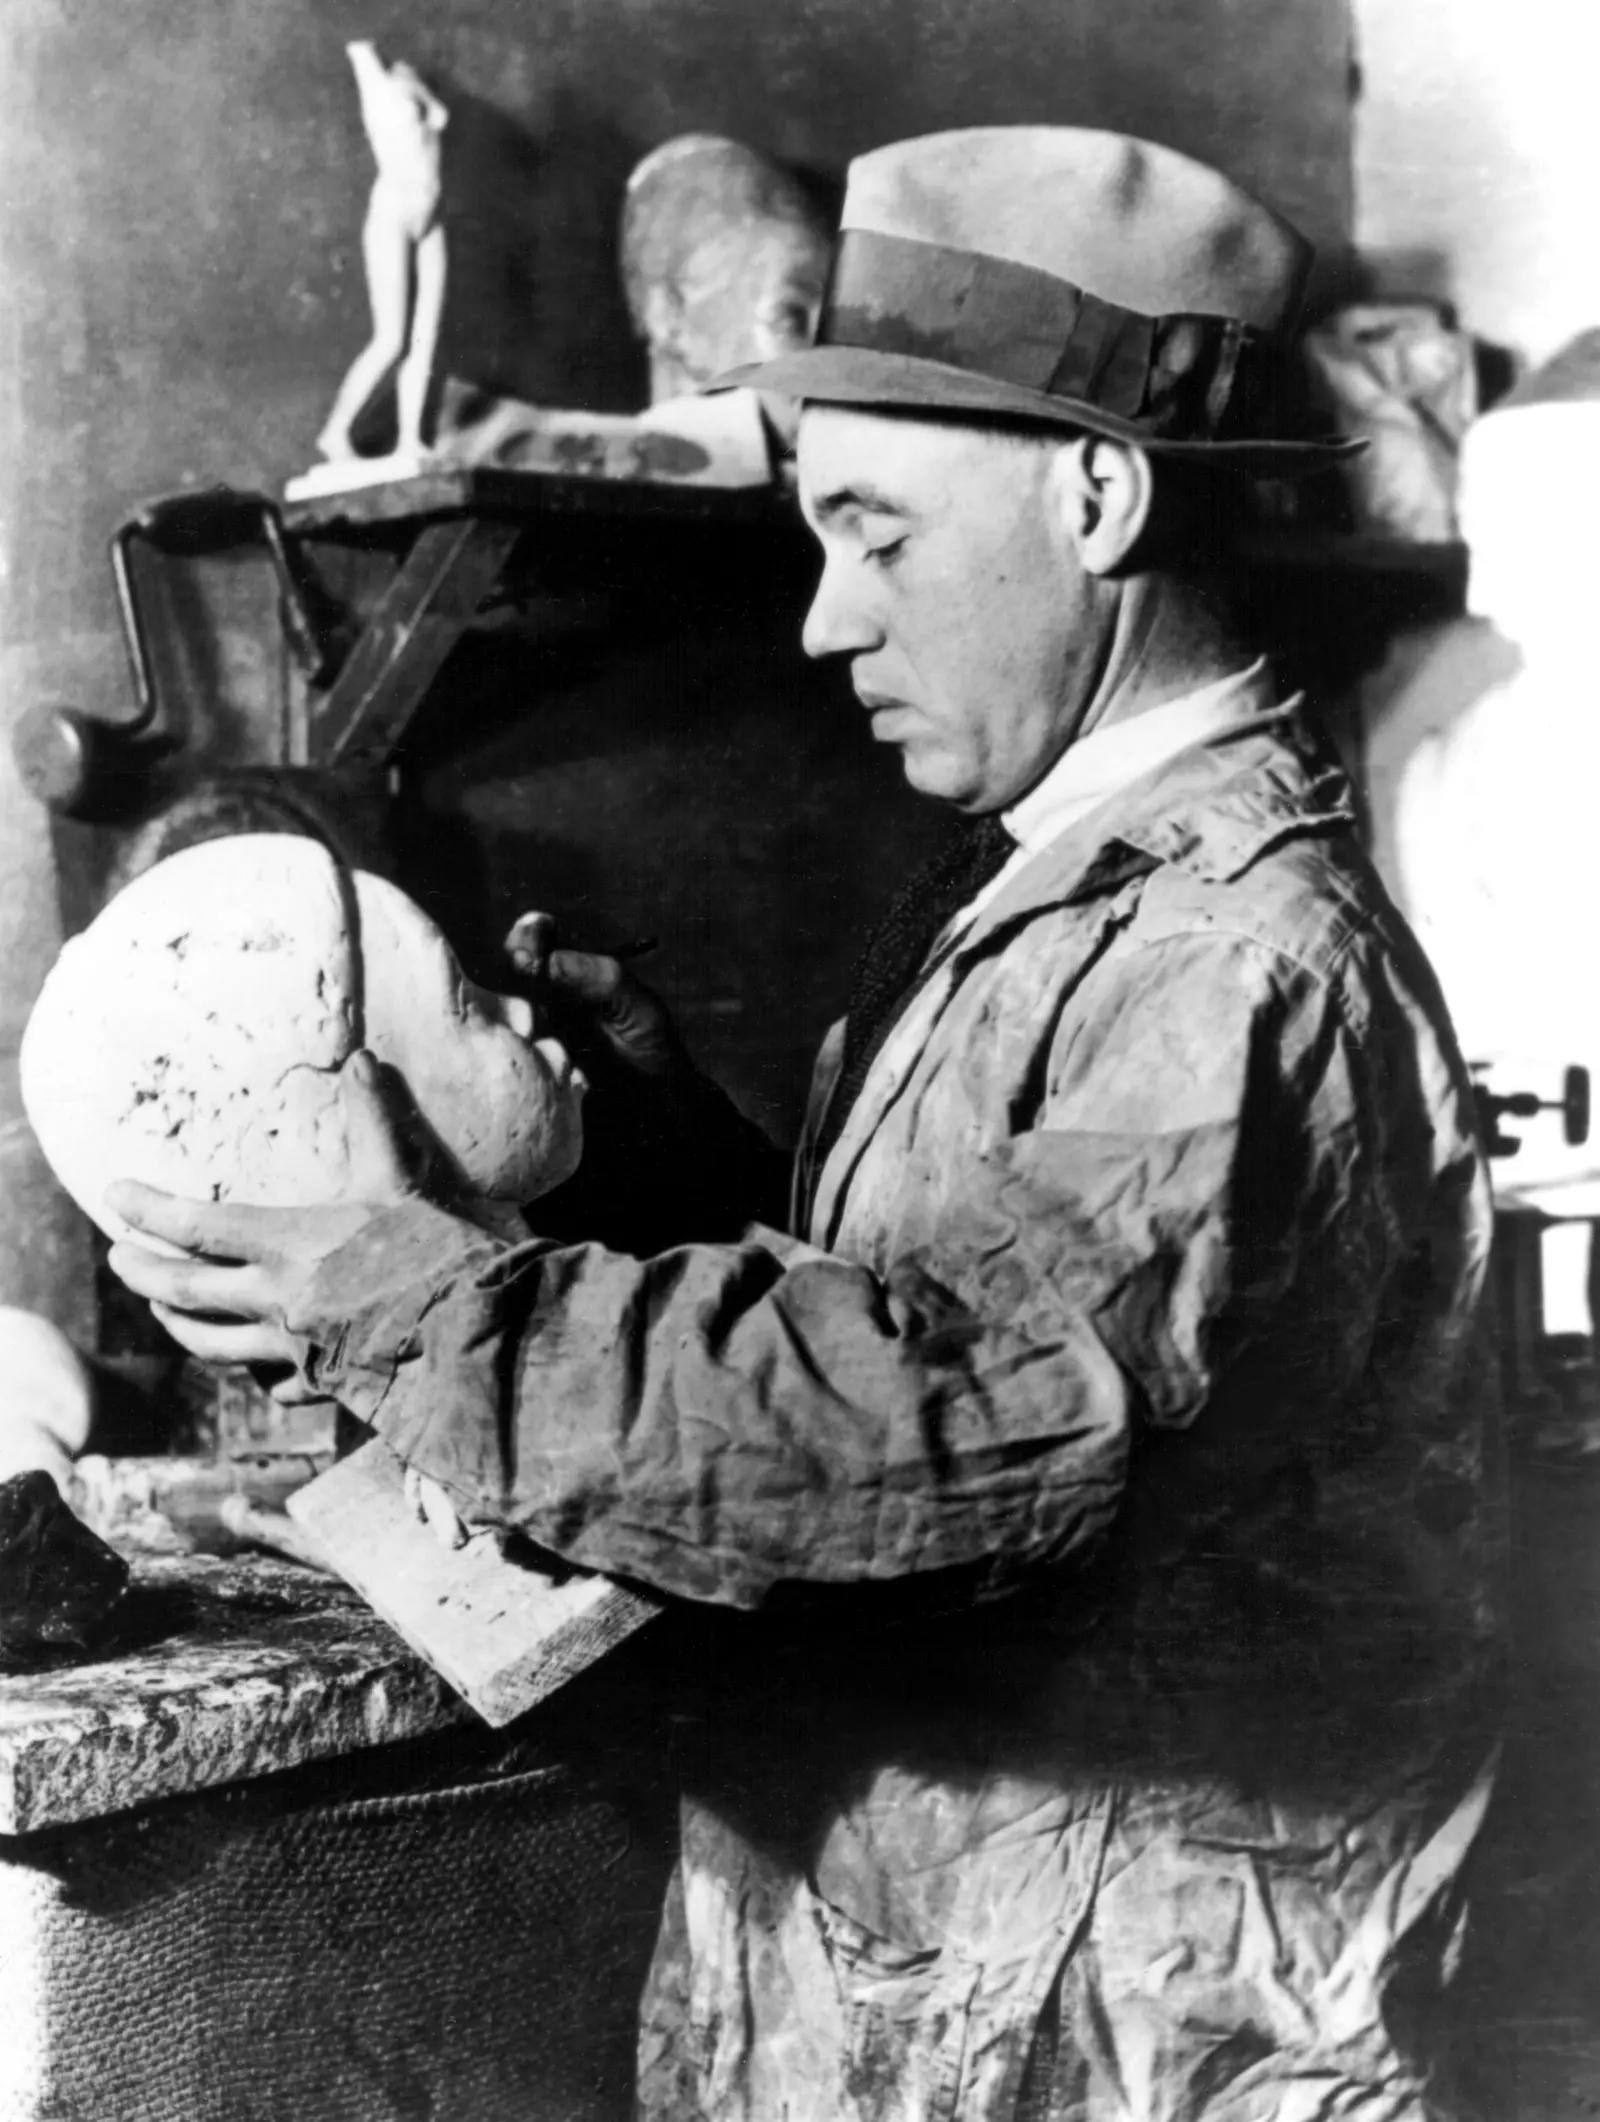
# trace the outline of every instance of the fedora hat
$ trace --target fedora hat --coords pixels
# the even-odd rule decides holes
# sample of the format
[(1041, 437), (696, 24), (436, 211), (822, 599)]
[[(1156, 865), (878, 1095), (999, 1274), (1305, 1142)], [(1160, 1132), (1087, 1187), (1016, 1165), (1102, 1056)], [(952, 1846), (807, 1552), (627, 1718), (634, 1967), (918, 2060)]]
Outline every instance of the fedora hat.
[(1281, 473), (1338, 461), (1352, 445), (1292, 437), (1278, 405), (1288, 350), (1313, 254), (1310, 244), (1284, 220), (1212, 169), (1170, 149), (1105, 131), (1021, 125), (948, 131), (881, 148), (851, 163), (838, 240), (813, 345), (721, 375), (711, 389), (747, 386), (808, 401), (1017, 420), (1091, 430), (1166, 454), (1252, 462)]

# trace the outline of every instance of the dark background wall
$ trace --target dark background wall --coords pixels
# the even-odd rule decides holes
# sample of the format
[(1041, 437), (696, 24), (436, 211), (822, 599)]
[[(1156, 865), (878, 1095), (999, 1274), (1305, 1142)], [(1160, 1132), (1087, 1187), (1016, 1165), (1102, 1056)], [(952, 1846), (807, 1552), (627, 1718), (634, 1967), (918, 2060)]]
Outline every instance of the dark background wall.
[(1216, 161), (1337, 252), (1348, 240), (1351, 213), (1347, 22), (1340, 0), (431, 0), (8, 0), (0, 26), (8, 94), (0, 164), (6, 303), (6, 639), (38, 640), (106, 621), (99, 544), (120, 505), (138, 494), (219, 476), (271, 483), (302, 464), (339, 371), (363, 338), (364, 302), (357, 233), (371, 168), (342, 43), (369, 34), (525, 126), (537, 207), (531, 223), (532, 385), (554, 402), (624, 406), (641, 385), (615, 296), (613, 230), (626, 171), (648, 147), (684, 128), (725, 130), (823, 172), (881, 141), (950, 125), (1027, 120), (1100, 124), (1144, 134)]
[[(430, 0), (5, 0), (0, 31), (8, 119), (0, 134), (0, 726), (40, 697), (126, 713), (127, 683), (104, 560), (105, 536), (137, 498), (215, 479), (272, 487), (306, 462), (335, 383), (365, 334), (359, 227), (371, 170), (343, 42), (369, 35), (424, 68), (505, 159), (526, 328), (513, 365), (523, 394), (574, 405), (629, 407), (644, 394), (617, 293), (614, 230), (625, 174), (647, 148), (685, 128), (728, 131), (828, 177), (868, 145), (944, 126), (1018, 120), (1092, 123), (1142, 133), (1213, 160), (1307, 228), (1339, 270), (1351, 229), (1349, 57), (1345, 0)], [(771, 1118), (791, 1109), (807, 1045), (837, 999), (849, 948), (840, 940), (921, 831), (835, 694), (799, 676), (788, 652), (805, 585), (793, 571), (733, 628), (703, 616), (685, 651), (637, 643), (610, 673), (524, 659), (485, 728), (431, 738), (422, 794), (437, 848), (462, 848), (461, 888), (440, 907), (480, 938), (518, 898), (567, 896), (604, 931), (667, 925), (661, 978), (711, 1041), (729, 1031), (744, 1095)], [(53, 1199), (16, 1112), (11, 1060), (30, 999), (59, 939), (47, 836), (0, 750), (0, 1212), (0, 1293), (74, 1319), (77, 1228)], [(249, 707), (271, 664), (238, 638), (211, 660)]]

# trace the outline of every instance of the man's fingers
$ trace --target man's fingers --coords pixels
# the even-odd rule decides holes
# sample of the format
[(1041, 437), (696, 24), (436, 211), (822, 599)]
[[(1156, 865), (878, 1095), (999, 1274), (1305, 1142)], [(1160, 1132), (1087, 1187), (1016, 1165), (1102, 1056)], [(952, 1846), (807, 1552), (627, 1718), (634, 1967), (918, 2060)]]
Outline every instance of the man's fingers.
[(547, 974), (552, 984), (591, 1009), (608, 1016), (616, 1014), (619, 1008), (626, 976), (616, 958), (562, 948), (551, 951), (547, 961)]
[(263, 1316), (269, 1309), (259, 1276), (251, 1269), (204, 1258), (166, 1258), (122, 1240), (110, 1249), (109, 1264), (122, 1281), (137, 1294), (176, 1310), (248, 1320)]
[(297, 1368), (274, 1378), (265, 1386), (273, 1400), (282, 1406), (298, 1408), (331, 1403), (327, 1392), (311, 1385)]
[(187, 1352), (206, 1363), (229, 1365), (293, 1363), (295, 1355), (294, 1345), (282, 1328), (265, 1321), (229, 1322), (200, 1318), (152, 1300), (151, 1313)]
[(318, 1543), (285, 1512), (256, 1505), (246, 1494), (236, 1493), (222, 1499), (219, 1515), (225, 1528), (237, 1538), (256, 1542), (331, 1575), (337, 1574)]
[(539, 985), (548, 1006), (554, 1034), (567, 1042), (584, 1062), (607, 1054), (636, 1075), (664, 1077), (681, 1063), (681, 1050), (667, 1012), (659, 997), (628, 973), (616, 956), (555, 946), (555, 925), (550, 916), (534, 913), (523, 916), (507, 938), (507, 949), (524, 974)]
[(556, 922), (548, 913), (532, 911), (519, 916), (506, 937), (504, 947), (511, 961), (524, 976), (535, 981), (543, 978), (555, 943)]
[(191, 1252), (218, 1259), (245, 1261), (264, 1259), (272, 1250), (273, 1221), (277, 1211), (244, 1205), (209, 1202), (171, 1195), (136, 1180), (115, 1181), (105, 1195), (108, 1206), (131, 1227)]

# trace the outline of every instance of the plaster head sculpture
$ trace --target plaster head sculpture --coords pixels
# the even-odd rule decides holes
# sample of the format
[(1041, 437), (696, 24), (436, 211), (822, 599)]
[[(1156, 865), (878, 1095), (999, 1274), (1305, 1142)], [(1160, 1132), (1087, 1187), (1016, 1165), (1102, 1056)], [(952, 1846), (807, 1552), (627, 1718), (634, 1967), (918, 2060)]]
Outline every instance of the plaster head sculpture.
[(1339, 309), (1306, 335), (1302, 346), (1315, 385), (1342, 434), (1365, 439), (1369, 447), (1346, 468), (1347, 489), (1357, 530), (1420, 542), (1452, 540), (1457, 534), (1456, 505), (1461, 440), (1478, 407), (1471, 337), (1448, 323), (1435, 305), (1365, 303)]
[(441, 931), (399, 888), (373, 874), (343, 869), (318, 842), (289, 835), (240, 835), (189, 848), (154, 865), (112, 899), (89, 929), (66, 945), (42, 990), (22, 1043), (23, 1102), (42, 1148), (66, 1190), (110, 1237), (128, 1234), (103, 1197), (117, 1178), (134, 1178), (178, 1194), (264, 1205), (312, 1206), (342, 1198), (351, 1174), (338, 1072), (360, 1046), (397, 1070), (464, 1192), (512, 1208), (560, 1184), (580, 1161), (582, 1079), (557, 1041), (536, 1038), (531, 1003), (486, 992), (467, 980)]
[(652, 404), (691, 394), (731, 367), (777, 357), (809, 343), (823, 296), (833, 238), (825, 219), (793, 175), (746, 145), (718, 136), (691, 133), (670, 140), (642, 159), (628, 180), (620, 235), (624, 288), (634, 327), (649, 349)]

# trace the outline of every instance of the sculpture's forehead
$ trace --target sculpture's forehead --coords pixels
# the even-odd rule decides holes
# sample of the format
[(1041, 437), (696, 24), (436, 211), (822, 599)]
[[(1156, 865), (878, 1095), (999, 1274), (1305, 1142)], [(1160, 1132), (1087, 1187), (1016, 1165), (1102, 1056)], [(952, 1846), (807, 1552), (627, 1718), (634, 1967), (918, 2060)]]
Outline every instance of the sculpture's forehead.
[[(335, 1067), (357, 1036), (361, 979), (358, 936), (332, 860), (309, 842), (294, 856), (272, 847), (235, 848), (222, 841), (173, 856), (134, 880), (63, 953), (41, 996), (34, 1035), (63, 1049), (104, 1047), (116, 1054), (132, 1091), (229, 1081), (241, 1092), (263, 1087), (294, 1062)], [(89, 1067), (90, 1053), (63, 1054), (61, 1066)]]
[(630, 178), (623, 230), (625, 264), (647, 271), (669, 270), (701, 246), (731, 232), (747, 243), (769, 230), (792, 252), (826, 256), (831, 246), (831, 229), (793, 176), (779, 165), (737, 143), (708, 136), (684, 136), (645, 156)]
[[(289, 836), (248, 834), (205, 844), (170, 856), (130, 882), (65, 950), (40, 1002), (45, 1020), (59, 1019), (62, 1038), (112, 1037), (124, 1052), (161, 1049), (175, 1075), (226, 1068), (247, 1082), (278, 1055), (302, 1054), (323, 1066), (334, 1063), (360, 1033), (365, 927), (357, 882), (317, 843)], [(391, 949), (396, 922), (377, 923)]]
[[(23, 1096), (36, 1134), (67, 1189), (110, 1230), (102, 1196), (111, 1178), (129, 1174), (183, 1193), (219, 1188), (231, 1198), (317, 1200), (338, 1180), (345, 1154), (337, 1091), (341, 1064), (369, 1035), (396, 1038), (402, 1020), (434, 1021), (449, 953), (435, 926), (402, 892), (380, 880), (343, 870), (317, 842), (263, 834), (213, 842), (173, 855), (133, 880), (64, 951), (46, 982), (22, 1043)], [(381, 990), (383, 1022), (369, 1025), (366, 995)]]
[(826, 278), (830, 247), (804, 230), (786, 222), (758, 226), (706, 228), (698, 242), (686, 245), (678, 267), (685, 293), (695, 298), (723, 295), (748, 302), (755, 293), (773, 285), (797, 286), (819, 294)]
[(167, 953), (177, 965), (203, 958), (213, 973), (231, 957), (265, 975), (270, 967), (308, 967), (339, 977), (352, 959), (373, 952), (421, 961), (448, 950), (436, 925), (403, 891), (376, 875), (346, 869), (318, 842), (290, 834), (233, 835), (170, 855), (130, 881), (107, 905), (75, 946), (113, 969), (131, 954)]
[(347, 909), (350, 892), (329, 852), (315, 842), (288, 835), (236, 835), (180, 851), (136, 877), (109, 902), (81, 939), (87, 947), (110, 952), (124, 947), (204, 948), (320, 955), (338, 947), (353, 925)]

